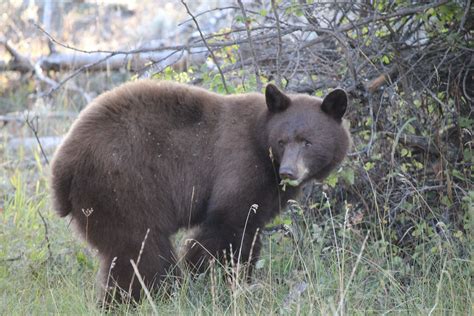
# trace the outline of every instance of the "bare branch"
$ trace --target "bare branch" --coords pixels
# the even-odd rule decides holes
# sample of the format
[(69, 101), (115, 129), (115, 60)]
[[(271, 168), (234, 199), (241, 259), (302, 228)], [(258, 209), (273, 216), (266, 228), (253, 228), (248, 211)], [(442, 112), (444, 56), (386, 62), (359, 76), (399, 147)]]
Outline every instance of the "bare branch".
[(209, 46), (204, 36), (196, 19), (190, 11), (187, 5), (184, 1), (185, 0), (181, 0), (181, 2), (185, 7), (188, 14), (190, 15), (194, 22), (201, 37), (203, 42), (211, 55), (212, 58), (220, 74), (223, 85), (227, 93), (229, 93), (229, 92), (225, 79), (224, 75), (216, 58), (213, 52)]
[(277, 9), (277, 5), (275, 4), (275, 0), (271, 0), (271, 3), (272, 9), (274, 13), (278, 35), (278, 43), (276, 61), (276, 62), (277, 84), (282, 88), (283, 88), (280, 70), (280, 61), (282, 49), (282, 39), (280, 21)]
[[(257, 89), (260, 91), (262, 88), (262, 83), (260, 77), (260, 69), (259, 69), (256, 55), (251, 34), (250, 27), (250, 21), (247, 16), (246, 12), (241, 0), (237, 0), (238, 3), (242, 13), (244, 19), (244, 23), (247, 31), (247, 37), (251, 52), (253, 60), (253, 64), (254, 66), (257, 85)], [(281, 33), (279, 33), (280, 39), (281, 37)]]
[(48, 252), (48, 256), (46, 260), (44, 261), (46, 261), (51, 258), (52, 258), (52, 254), (51, 245), (49, 237), (48, 225), (46, 221), (39, 208), (38, 207), (37, 212), (43, 224), (44, 229), (45, 233), (45, 236), (44, 236)]
[(37, 142), (44, 159), (45, 159), (46, 164), (49, 164), (49, 161), (47, 156), (44, 150), (41, 142), (38, 135), (38, 117), (36, 116), (32, 118), (34, 119), (30, 119), (29, 114), (29, 112), (27, 112), (25, 119), (25, 121), (27, 125), (33, 133), (35, 138)]
[(114, 54), (110, 54), (97, 61), (90, 64), (85, 65), (79, 68), (71, 74), (59, 82), (55, 85), (52, 86), (46, 93), (40, 94), (40, 97), (48, 97), (60, 88), (68, 81), (75, 77), (84, 71), (97, 65), (105, 61), (114, 56)]

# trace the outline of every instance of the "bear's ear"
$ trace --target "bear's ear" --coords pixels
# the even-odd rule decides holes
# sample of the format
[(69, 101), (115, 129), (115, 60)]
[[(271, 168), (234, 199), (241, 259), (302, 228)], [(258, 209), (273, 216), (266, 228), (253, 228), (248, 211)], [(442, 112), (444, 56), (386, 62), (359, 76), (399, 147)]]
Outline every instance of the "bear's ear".
[(341, 89), (335, 89), (327, 95), (324, 99), (322, 103), (321, 108), (324, 112), (339, 121), (341, 120), (346, 110), (348, 101), (347, 95), (345, 91)]
[(268, 84), (266, 87), (265, 94), (266, 103), (268, 108), (270, 112), (274, 112), (274, 113), (278, 112), (283, 111), (288, 108), (291, 102), (290, 98), (280, 91), (276, 86), (272, 84)]

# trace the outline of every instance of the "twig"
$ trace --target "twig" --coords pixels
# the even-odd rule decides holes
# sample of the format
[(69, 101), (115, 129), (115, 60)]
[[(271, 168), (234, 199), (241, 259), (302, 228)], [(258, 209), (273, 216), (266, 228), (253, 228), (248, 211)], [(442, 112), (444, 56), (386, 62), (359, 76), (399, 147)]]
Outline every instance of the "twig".
[[(238, 9), (238, 7), (234, 6), (226, 6), (228, 7), (223, 7), (206, 10), (196, 14), (193, 16), (196, 18), (207, 13), (213, 12), (216, 11), (222, 11), (227, 10)], [(193, 21), (192, 17), (188, 19), (183, 21), (177, 24), (177, 26), (181, 26), (189, 22)]]
[[(464, 94), (464, 95), (468, 100), (472, 102), (473, 101), (471, 97), (469, 95), (466, 89), (466, 83), (468, 76), (470, 72), (468, 68), (466, 71), (465, 69), (465, 73), (462, 80), (462, 87)], [(474, 64), (474, 53), (471, 57), (470, 64)]]
[(48, 92), (40, 94), (40, 97), (45, 97), (49, 96), (63, 86), (66, 82), (80, 74), (82, 72), (88, 69), (105, 61), (117, 54), (112, 53), (111, 54), (93, 63), (82, 66), (75, 71), (64, 79), (59, 82), (54, 86), (50, 88)]
[(352, 270), (348, 281), (345, 288), (344, 289), (339, 302), (337, 310), (335, 314), (339, 315), (338, 311), (340, 311), (344, 304), (344, 300), (350, 285), (351, 285), (353, 279), (355, 274), (355, 272), (359, 264), (362, 257), (362, 254), (365, 248), (370, 232), (370, 230), (369, 229), (364, 240), (360, 251), (357, 257), (356, 262)]
[[(158, 60), (153, 62), (149, 65), (148, 65), (143, 68), (138, 70), (137, 72), (140, 73), (139, 78), (145, 77), (149, 77), (146, 75), (151, 73), (157, 64), (161, 63), (161, 62), (166, 60), (180, 51), (176, 50), (170, 53), (162, 58)], [(184, 51), (181, 51), (181, 55), (178, 58), (178, 62), (183, 56)], [(157, 73), (158, 73), (162, 71), (163, 69), (158, 70), (160, 71), (154, 72)]]
[(38, 209), (37, 208), (37, 212), (42, 221), (45, 233), (45, 239), (47, 247), (48, 253), (48, 258), (44, 261), (46, 261), (50, 258), (52, 258), (52, 253), (51, 246), (49, 238), (48, 225), (40, 210)]
[(464, 30), (464, 26), (468, 15), (469, 15), (469, 10), (472, 9), (471, 6), (471, 0), (468, 0), (466, 4), (466, 7), (462, 18), (460, 24), (459, 28), (460, 30)]
[[(196, 18), (207, 13), (219, 10), (220, 11), (228, 10), (232, 9), (236, 10), (241, 9), (237, 6), (228, 6), (226, 7), (216, 8), (208, 10), (203, 11), (195, 15)], [(193, 20), (190, 18), (179, 23), (178, 26), (181, 26)], [(261, 15), (261, 13), (259, 12), (248, 9), (246, 11), (253, 14), (257, 15)], [(283, 21), (280, 21), (282, 24), (289, 25), (289, 24)], [(272, 19), (272, 18), (267, 16), (268, 19)]]
[(143, 279), (140, 274), (137, 266), (133, 260), (134, 259), (130, 259), (130, 262), (137, 277), (140, 283), (151, 306), (154, 315), (159, 315), (154, 302), (148, 289), (145, 284)]
[[(206, 40), (210, 40), (216, 38), (221, 38), (230, 35), (243, 32), (245, 32), (248, 30), (244, 27), (242, 28), (233, 28), (229, 31), (225, 32), (212, 34), (205, 36)], [(267, 32), (272, 31), (276, 28), (273, 26), (257, 26), (259, 27), (255, 27), (251, 30), (258, 31), (263, 31), (259, 34), (264, 34), (266, 30)], [(202, 41), (200, 38), (199, 39), (195, 39), (192, 43), (197, 43)], [(294, 29), (301, 28), (299, 27), (295, 27)]]
[(340, 35), (337, 31), (323, 31), (320, 33), (328, 33), (332, 35), (339, 42), (346, 57), (347, 62), (349, 71), (350, 71), (354, 81), (354, 84), (356, 84), (358, 80), (357, 75), (354, 64), (352, 59), (349, 55), (349, 50), (345, 41)]
[[(102, 302), (102, 313), (104, 312), (106, 305), (106, 301), (107, 295), (111, 295), (107, 292), (112, 288), (109, 288), (109, 283), (111, 276), (112, 271), (116, 264), (117, 258), (118, 257), (113, 257), (109, 267), (105, 285), (105, 291)], [(116, 286), (115, 289), (116, 291)]]
[(44, 150), (40, 140), (38, 136), (38, 128), (37, 123), (38, 121), (36, 116), (32, 119), (36, 118), (36, 127), (30, 119), (29, 117), (29, 113), (28, 111), (25, 120), (25, 121), (27, 125), (33, 133), (36, 140), (39, 146), (44, 159), (45, 159), (46, 164), (49, 164), (49, 161), (47, 156)]
[(435, 298), (435, 302), (433, 306), (430, 310), (428, 314), (428, 316), (431, 316), (436, 309), (439, 303), (439, 298), (441, 290), (443, 283), (443, 275), (445, 272), (448, 276), (449, 278), (449, 274), (446, 270), (447, 259), (447, 255), (444, 260), (443, 266), (440, 273), (440, 277), (439, 281), (437, 285), (437, 289)]
[(34, 68), (35, 74), (38, 78), (40, 80), (44, 82), (53, 87), (58, 85), (58, 83), (52, 79), (48, 77), (43, 74), (43, 71), (40, 65), (40, 63), (35, 63)]
[(246, 271), (247, 276), (251, 276), (247, 273), (250, 271), (252, 263), (253, 252), (257, 241), (260, 237), (259, 235), (260, 229), (261, 228), (257, 228), (254, 234), (249, 253), (248, 265), (247, 272)]
[[(144, 249), (146, 241), (148, 237), (150, 230), (150, 228), (148, 228), (145, 235), (143, 240), (141, 244), (141, 246), (138, 257), (136, 262), (137, 266), (139, 265)], [(134, 281), (135, 275), (135, 273), (134, 273), (130, 282), (128, 294), (130, 298), (132, 294), (132, 286)]]
[(0, 259), (0, 262), (9, 262), (16, 261), (21, 259), (23, 255), (23, 253), (20, 253), (20, 255), (13, 257), (2, 259)]
[(194, 16), (190, 11), (187, 5), (184, 1), (185, 0), (181, 0), (181, 2), (184, 6), (185, 7), (188, 14), (190, 15), (194, 22), (201, 37), (204, 44), (208, 50), (220, 74), (221, 78), (224, 88), (228, 94), (230, 93), (226, 83), (224, 75), (216, 58), (213, 51), (209, 46), (206, 40), (195, 17)]
[(392, 146), (391, 155), (391, 165), (394, 166), (395, 164), (395, 149), (399, 142), (399, 140), (405, 128), (412, 122), (416, 120), (416, 119), (417, 118), (413, 117), (409, 119), (402, 125), (402, 126), (397, 133), (394, 141)]
[(242, 253), (242, 249), (246, 232), (248, 221), (250, 216), (252, 212), (255, 214), (257, 213), (258, 208), (258, 204), (252, 204), (248, 212), (247, 216), (242, 233), (242, 235), (239, 250), (237, 260), (237, 273), (238, 271), (240, 266)]
[(280, 21), (277, 9), (277, 5), (275, 4), (275, 0), (271, 0), (271, 4), (274, 14), (276, 21), (277, 30), (278, 36), (278, 43), (276, 61), (277, 85), (278, 84), (282, 89), (283, 87), (281, 78), (280, 67), (280, 60), (282, 49), (282, 39)]
[[(247, 36), (253, 60), (253, 61), (255, 72), (257, 86), (257, 90), (260, 91), (262, 88), (262, 83), (260, 77), (260, 69), (259, 69), (256, 55), (251, 34), (250, 27), (250, 21), (247, 16), (246, 12), (241, 0), (237, 0), (237, 1), (242, 12), (243, 18), (244, 18), (244, 22), (247, 32)], [(281, 36), (281, 31), (279, 34), (280, 38)]]

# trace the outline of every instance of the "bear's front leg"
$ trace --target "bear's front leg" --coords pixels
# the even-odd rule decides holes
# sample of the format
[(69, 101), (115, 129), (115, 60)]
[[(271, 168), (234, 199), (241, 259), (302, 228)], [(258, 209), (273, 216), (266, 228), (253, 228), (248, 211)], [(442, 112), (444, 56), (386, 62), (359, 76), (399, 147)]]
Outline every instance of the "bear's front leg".
[(197, 232), (190, 238), (186, 240), (185, 251), (185, 260), (192, 272), (197, 274), (205, 272), (209, 265), (209, 261), (213, 259), (217, 260), (220, 264), (225, 265), (241, 266), (242, 264), (249, 265), (249, 275), (250, 277), (251, 267), (256, 261), (259, 255), (261, 244), (257, 228), (249, 224), (243, 227), (237, 227), (223, 220), (218, 220), (215, 218), (210, 218), (198, 227)]

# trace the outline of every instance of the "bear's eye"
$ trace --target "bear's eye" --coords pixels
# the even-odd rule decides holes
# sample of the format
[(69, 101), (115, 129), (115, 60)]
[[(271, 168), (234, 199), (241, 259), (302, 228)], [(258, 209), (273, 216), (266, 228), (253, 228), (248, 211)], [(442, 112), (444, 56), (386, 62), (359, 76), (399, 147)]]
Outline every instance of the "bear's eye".
[(284, 145), (284, 141), (283, 140), (279, 140), (278, 143), (280, 147), (283, 147)]
[(303, 141), (305, 147), (310, 147), (312, 144), (310, 141), (306, 140)]

